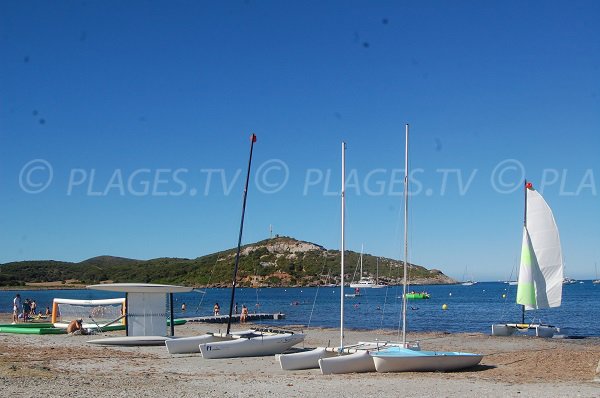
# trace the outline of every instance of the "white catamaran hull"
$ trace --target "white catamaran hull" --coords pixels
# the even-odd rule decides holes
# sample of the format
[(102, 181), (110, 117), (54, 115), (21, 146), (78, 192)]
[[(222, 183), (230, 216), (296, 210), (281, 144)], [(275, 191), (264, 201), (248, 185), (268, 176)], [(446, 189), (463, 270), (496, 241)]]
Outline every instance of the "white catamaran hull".
[(86, 342), (92, 344), (104, 345), (127, 346), (151, 346), (162, 345), (171, 338), (170, 337), (160, 336), (125, 336), (121, 337), (113, 337), (90, 340)]
[(333, 349), (328, 349), (324, 347), (318, 347), (312, 350), (288, 354), (281, 354), (276, 356), (283, 370), (294, 370), (315, 369), (319, 367), (319, 360), (322, 358), (329, 358), (337, 355)]
[(346, 355), (341, 355), (329, 358), (325, 358), (319, 359), (319, 366), (323, 375), (334, 374), (355, 373), (374, 372), (375, 368), (373, 360), (368, 351), (364, 350), (359, 350), (354, 353)]
[(296, 344), (301, 343), (304, 339), (305, 335), (300, 333), (279, 333), (275, 334), (268, 334), (249, 337), (239, 337), (231, 340), (206, 343), (199, 344), (199, 349), (203, 357), (207, 359), (259, 356), (273, 355), (284, 352)]
[(558, 328), (550, 325), (530, 324), (516, 324), (496, 324), (492, 325), (492, 336), (509, 336), (513, 335), (516, 331), (522, 332), (526, 332), (529, 330), (535, 330), (535, 335), (538, 337), (552, 338), (559, 330)]
[(175, 338), (165, 341), (165, 344), (169, 353), (172, 354), (200, 353), (199, 344), (221, 341), (225, 341), (233, 339), (232, 335), (223, 335), (208, 333), (207, 334), (196, 336)]
[(390, 349), (371, 354), (377, 372), (403, 372), (426, 371), (454, 371), (469, 368), (479, 364), (484, 355), (477, 354), (458, 352), (415, 351), (403, 349)]

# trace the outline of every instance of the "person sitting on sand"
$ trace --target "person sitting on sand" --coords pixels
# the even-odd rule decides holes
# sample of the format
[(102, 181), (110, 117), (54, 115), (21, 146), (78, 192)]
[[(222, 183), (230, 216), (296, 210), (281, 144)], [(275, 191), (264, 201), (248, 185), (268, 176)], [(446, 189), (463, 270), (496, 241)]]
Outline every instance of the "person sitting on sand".
[(245, 304), (242, 307), (242, 309), (240, 317), (240, 323), (246, 323), (248, 315), (248, 309)]
[(86, 334), (85, 330), (82, 325), (82, 319), (78, 319), (80, 320), (72, 320), (67, 327), (67, 333), (70, 334), (75, 334), (78, 330), (80, 334)]

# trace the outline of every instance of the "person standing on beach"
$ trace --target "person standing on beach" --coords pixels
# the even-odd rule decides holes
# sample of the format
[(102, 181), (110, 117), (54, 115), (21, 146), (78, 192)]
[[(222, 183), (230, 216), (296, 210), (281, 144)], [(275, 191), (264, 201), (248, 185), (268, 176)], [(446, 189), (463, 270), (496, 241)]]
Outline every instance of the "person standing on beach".
[(246, 323), (248, 315), (248, 309), (245, 304), (242, 307), (242, 309), (240, 319), (240, 323)]
[(20, 294), (17, 293), (13, 300), (13, 322), (11, 323), (16, 324), (18, 321), (18, 319), (21, 307), (21, 299)]
[(22, 313), (23, 315), (23, 322), (26, 322), (28, 319), (30, 314), (31, 308), (31, 302), (29, 298), (26, 298), (22, 305), (23, 309)]

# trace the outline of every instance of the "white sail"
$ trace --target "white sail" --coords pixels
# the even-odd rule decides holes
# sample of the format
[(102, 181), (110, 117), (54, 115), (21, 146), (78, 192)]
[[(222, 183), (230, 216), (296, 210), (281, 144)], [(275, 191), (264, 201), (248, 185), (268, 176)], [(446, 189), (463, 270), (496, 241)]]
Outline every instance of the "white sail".
[(527, 194), (526, 224), (524, 228), (519, 276), (518, 280), (517, 303), (524, 305), (526, 310), (555, 307), (561, 306), (563, 278), (563, 267), (562, 254), (558, 230), (551, 210), (540, 194), (529, 186)]

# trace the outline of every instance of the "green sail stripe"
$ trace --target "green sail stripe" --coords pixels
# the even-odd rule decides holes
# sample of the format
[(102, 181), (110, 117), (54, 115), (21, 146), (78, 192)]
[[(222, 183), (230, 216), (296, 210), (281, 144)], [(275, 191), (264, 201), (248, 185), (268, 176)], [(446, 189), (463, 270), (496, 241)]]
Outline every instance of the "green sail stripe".
[(524, 305), (535, 306), (536, 301), (535, 296), (535, 289), (533, 283), (519, 283), (518, 287), (516, 303)]
[(519, 279), (518, 285), (516, 302), (519, 304), (531, 306), (536, 306), (536, 294), (533, 279), (533, 264), (535, 260), (534, 255), (535, 257), (528, 233), (522, 246), (521, 257), (521, 267), (525, 269), (530, 277), (529, 280), (523, 280)]

